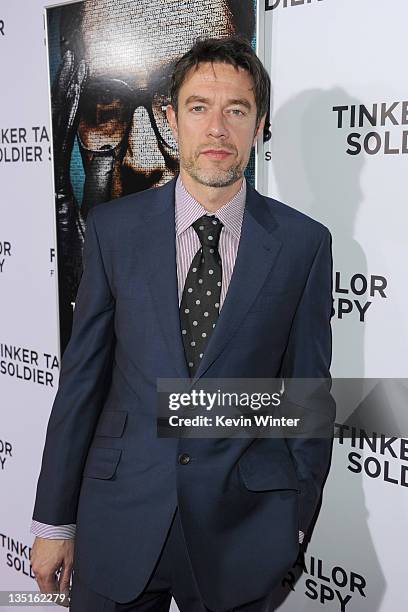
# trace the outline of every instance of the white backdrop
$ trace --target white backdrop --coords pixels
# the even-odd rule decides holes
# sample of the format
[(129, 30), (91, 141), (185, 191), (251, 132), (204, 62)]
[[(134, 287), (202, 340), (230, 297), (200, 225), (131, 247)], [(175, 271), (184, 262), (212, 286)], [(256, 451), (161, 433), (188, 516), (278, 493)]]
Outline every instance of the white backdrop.
[[(259, 52), (271, 75), (273, 86), (271, 138), (258, 152), (258, 189), (287, 203), (326, 224), (333, 234), (334, 276), (333, 358), (332, 375), (336, 377), (391, 379), (407, 377), (408, 319), (403, 305), (407, 296), (405, 264), (408, 252), (406, 236), (407, 215), (405, 184), (407, 156), (405, 61), (405, 25), (408, 18), (408, 5), (402, 0), (385, 3), (378, 0), (267, 0), (259, 18)], [(327, 611), (390, 612), (407, 609), (408, 597), (404, 580), (408, 495), (406, 440), (392, 440), (389, 447), (379, 442), (373, 451), (348, 438), (335, 441), (332, 467), (324, 494), (322, 509), (306, 557), (306, 571), (291, 592), (289, 574), (284, 590), (291, 593), (279, 610), (291, 612)], [(339, 417), (350, 415), (358, 437), (362, 427), (367, 434), (408, 436), (405, 381), (377, 380), (355, 382), (347, 400), (339, 406)]]
[[(405, 350), (407, 342), (407, 319), (404, 312), (406, 244), (405, 167), (407, 150), (405, 93), (404, 46), (408, 7), (404, 0), (394, 0), (390, 6), (379, 0), (267, 0), (259, 15), (260, 54), (270, 71), (273, 85), (272, 139), (258, 150), (258, 188), (322, 221), (332, 230), (336, 274), (333, 375), (339, 377), (407, 377)], [(0, 590), (35, 590), (28, 559), (28, 548), (33, 539), (29, 530), (45, 432), (58, 378), (58, 341), (54, 214), (50, 138), (48, 69), (43, 24), (44, 0), (4, 0), (0, 9), (0, 65), (2, 80), (0, 103), (0, 365), (0, 491)], [(408, 452), (400, 439), (373, 451), (352, 447), (352, 440), (335, 441), (333, 465), (325, 491), (322, 511), (306, 555), (306, 571), (296, 585), (290, 573), (279, 597), (292, 592), (279, 609), (292, 612), (313, 611), (391, 612), (404, 610), (408, 601), (404, 582), (408, 477)], [(368, 432), (371, 421), (365, 414), (375, 405), (378, 414), (387, 415), (377, 433), (404, 435), (406, 388), (404, 381), (357, 384), (344, 411), (358, 416)], [(377, 120), (358, 125), (361, 104), (373, 115), (377, 104)], [(357, 145), (346, 142), (365, 143), (371, 153), (347, 154), (347, 148), (357, 152)], [(356, 107), (356, 127), (352, 127), (352, 107)], [(338, 112), (332, 107), (349, 107)]]
[[(28, 549), (33, 540), (30, 530), (33, 502), (48, 418), (58, 379), (59, 369), (46, 362), (58, 355), (57, 297), (56, 292), (56, 260), (51, 261), (51, 249), (55, 248), (55, 224), (53, 206), (53, 184), (49, 146), (50, 130), (47, 61), (43, 24), (43, 0), (5, 0), (0, 7), (0, 70), (2, 82), (0, 100), (0, 246), (0, 318), (0, 496), (0, 591), (19, 590), (35, 590), (36, 584), (30, 573)], [(10, 242), (9, 255), (4, 254), (4, 242)], [(52, 375), (53, 387), (46, 379), (46, 372)], [(12, 355), (6, 354), (6, 347), (12, 349)], [(45, 126), (47, 137), (41, 130)]]

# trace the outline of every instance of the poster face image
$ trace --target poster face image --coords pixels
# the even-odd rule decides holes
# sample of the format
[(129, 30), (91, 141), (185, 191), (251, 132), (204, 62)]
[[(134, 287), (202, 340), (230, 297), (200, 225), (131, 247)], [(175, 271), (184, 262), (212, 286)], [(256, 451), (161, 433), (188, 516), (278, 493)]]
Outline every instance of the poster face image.
[[(57, 229), (61, 352), (65, 347), (71, 332), (73, 306), (82, 270), (82, 250), (87, 215), (92, 206), (142, 190), (164, 184), (178, 172), (177, 146), (165, 117), (171, 71), (177, 59), (190, 48), (198, 37), (226, 37), (236, 33), (243, 35), (255, 45), (255, 0), (167, 0), (163, 2), (148, 0), (86, 0), (47, 9), (47, 27), (51, 90), (56, 217)], [(247, 172), (248, 179), (253, 181), (254, 171), (251, 162)]]

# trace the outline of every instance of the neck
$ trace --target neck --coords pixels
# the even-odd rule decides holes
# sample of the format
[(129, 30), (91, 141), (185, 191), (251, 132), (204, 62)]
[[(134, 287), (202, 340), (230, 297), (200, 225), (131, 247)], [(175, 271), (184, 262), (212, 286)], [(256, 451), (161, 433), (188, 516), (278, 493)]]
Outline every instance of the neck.
[(210, 187), (197, 182), (193, 179), (182, 169), (180, 169), (180, 176), (184, 186), (189, 193), (207, 210), (210, 212), (215, 212), (234, 197), (241, 188), (243, 180), (242, 177), (232, 184), (224, 187)]

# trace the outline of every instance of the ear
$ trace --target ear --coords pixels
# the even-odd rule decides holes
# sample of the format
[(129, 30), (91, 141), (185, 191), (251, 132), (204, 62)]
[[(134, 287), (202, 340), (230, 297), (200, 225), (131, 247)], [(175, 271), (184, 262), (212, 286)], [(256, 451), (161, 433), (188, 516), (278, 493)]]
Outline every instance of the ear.
[(178, 142), (178, 136), (177, 117), (173, 107), (169, 104), (166, 108), (166, 117), (171, 129), (176, 142)]
[(253, 142), (253, 146), (255, 145), (256, 141), (261, 134), (263, 134), (264, 124), (265, 126), (266, 113), (260, 120), (256, 128), (254, 137)]

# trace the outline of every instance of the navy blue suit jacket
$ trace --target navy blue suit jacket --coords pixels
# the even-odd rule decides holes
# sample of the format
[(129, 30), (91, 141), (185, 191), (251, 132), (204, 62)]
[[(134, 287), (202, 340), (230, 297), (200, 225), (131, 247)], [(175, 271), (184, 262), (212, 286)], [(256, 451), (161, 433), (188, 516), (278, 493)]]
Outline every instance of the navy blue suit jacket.
[[(224, 610), (266, 595), (298, 557), (298, 530), (307, 531), (314, 514), (330, 459), (330, 439), (179, 439), (156, 437), (156, 378), (189, 378), (180, 331), (175, 245), (174, 179), (164, 186), (98, 205), (89, 213), (84, 250), (84, 270), (77, 297), (72, 336), (62, 359), (60, 381), (49, 422), (33, 518), (52, 525), (77, 523), (74, 568), (94, 590), (121, 603), (139, 595), (155, 565), (177, 504), (194, 573), (205, 604), (213, 610)], [(281, 203), (264, 197), (248, 185), (241, 237), (233, 274), (223, 307), (195, 378), (328, 377), (331, 355), (332, 263), (329, 231), (319, 223)], [(323, 408), (328, 418), (334, 420), (334, 404), (328, 389)], [(178, 462), (179, 453), (188, 453), (192, 459), (186, 466)]]

